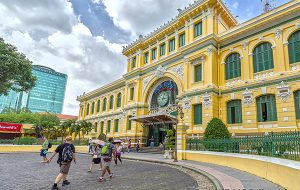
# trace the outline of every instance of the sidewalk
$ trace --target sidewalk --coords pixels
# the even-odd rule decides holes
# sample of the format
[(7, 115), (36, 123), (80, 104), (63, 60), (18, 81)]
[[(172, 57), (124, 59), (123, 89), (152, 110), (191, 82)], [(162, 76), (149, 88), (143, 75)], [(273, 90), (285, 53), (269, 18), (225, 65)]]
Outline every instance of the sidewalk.
[(219, 183), (219, 187), (222, 186), (221, 189), (229, 190), (233, 189), (237, 190), (239, 189), (244, 190), (242, 189), (249, 190), (251, 189), (256, 190), (260, 189), (267, 190), (283, 190), (285, 189), (271, 182), (251, 174), (239, 170), (217, 165), (200, 162), (186, 160), (177, 162), (177, 163), (172, 160), (163, 158), (163, 155), (159, 154), (141, 153), (130, 153), (128, 154), (126, 153), (121, 156), (127, 159), (148, 161), (151, 162), (157, 162), (182, 166), (196, 170), (206, 175), (216, 183)]

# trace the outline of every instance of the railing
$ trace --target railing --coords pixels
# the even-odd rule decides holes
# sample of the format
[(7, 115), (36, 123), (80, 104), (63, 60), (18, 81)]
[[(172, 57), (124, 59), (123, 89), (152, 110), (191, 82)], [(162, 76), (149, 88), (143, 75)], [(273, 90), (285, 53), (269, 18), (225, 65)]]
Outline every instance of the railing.
[(197, 150), (208, 151), (225, 152), (234, 153), (253, 154), (257, 155), (277, 157), (289, 159), (294, 160), (300, 160), (300, 132), (287, 132), (289, 133), (276, 134), (272, 133), (267, 135), (257, 136), (250, 136), (238, 138), (222, 139), (211, 140), (195, 139), (187, 139), (187, 147), (186, 145), (187, 150)]

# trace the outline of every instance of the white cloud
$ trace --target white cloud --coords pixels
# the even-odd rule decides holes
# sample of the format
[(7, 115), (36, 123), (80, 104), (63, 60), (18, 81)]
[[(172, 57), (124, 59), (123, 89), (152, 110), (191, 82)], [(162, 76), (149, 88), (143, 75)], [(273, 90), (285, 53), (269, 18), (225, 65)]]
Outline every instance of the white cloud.
[(65, 104), (63, 113), (78, 115), (78, 103), (76, 100), (76, 96), (95, 89), (107, 83), (117, 79), (125, 72), (126, 66), (126, 60), (122, 53), (122, 44), (115, 44), (108, 41), (101, 36), (93, 36), (88, 28), (77, 20), (72, 8), (69, 2), (63, 0), (53, 1), (46, 1), (32, 0), (24, 2), (22, 1), (9, 1), (0, 0), (0, 35), (8, 42), (18, 47), (20, 51), (26, 54), (29, 59), (33, 61), (33, 63), (50, 67), (59, 72), (68, 74), (68, 81), (65, 98)]
[(104, 5), (106, 6), (106, 10), (113, 19), (114, 23), (121, 28), (127, 31), (130, 31), (135, 38), (139, 34), (147, 34), (153, 30), (177, 15), (178, 13), (177, 9), (180, 8), (182, 9), (190, 3), (194, 3), (194, 0), (184, 0), (186, 1), (178, 0), (125, 0), (103, 0)]
[(239, 7), (239, 3), (237, 1), (233, 3), (232, 6), (235, 10), (236, 9)]

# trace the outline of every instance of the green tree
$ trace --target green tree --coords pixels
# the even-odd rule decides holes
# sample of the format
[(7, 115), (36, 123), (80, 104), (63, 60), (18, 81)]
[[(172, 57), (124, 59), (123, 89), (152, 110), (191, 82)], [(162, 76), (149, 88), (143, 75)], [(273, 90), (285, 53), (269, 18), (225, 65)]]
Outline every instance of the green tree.
[(35, 86), (36, 77), (32, 75), (32, 62), (27, 59), (25, 55), (17, 51), (17, 48), (9, 44), (5, 43), (1, 37), (0, 39), (0, 63), (1, 67), (0, 72), (0, 95), (7, 95), (10, 90), (13, 90), (17, 92), (24, 91), (28, 91)]
[(174, 131), (172, 130), (168, 130), (167, 132), (167, 136), (168, 140), (167, 138), (166, 148), (169, 149), (174, 149), (175, 147), (175, 140)]
[(73, 133), (72, 130), (73, 125), (77, 122), (76, 121), (75, 119), (70, 119), (65, 121), (60, 125), (60, 129), (61, 131), (62, 137), (65, 137), (67, 133), (68, 134), (71, 135)]
[(219, 119), (217, 118), (213, 118), (208, 124), (205, 130), (204, 135), (204, 139), (226, 139), (230, 138), (230, 134), (227, 128), (223, 122)]
[(103, 133), (101, 133), (98, 137), (98, 139), (105, 141), (106, 139), (106, 135)]
[(83, 120), (79, 122), (79, 125), (81, 125), (81, 130), (83, 138), (84, 138), (84, 135), (87, 134), (93, 130), (93, 127), (92, 123), (88, 122), (84, 120)]
[(59, 118), (55, 115), (53, 114), (47, 113), (45, 114), (40, 114), (40, 121), (35, 125), (39, 125), (42, 126), (44, 132), (47, 134), (49, 140), (51, 136), (51, 132), (54, 132), (55, 135), (57, 132), (57, 128), (54, 126), (59, 126), (60, 122)]

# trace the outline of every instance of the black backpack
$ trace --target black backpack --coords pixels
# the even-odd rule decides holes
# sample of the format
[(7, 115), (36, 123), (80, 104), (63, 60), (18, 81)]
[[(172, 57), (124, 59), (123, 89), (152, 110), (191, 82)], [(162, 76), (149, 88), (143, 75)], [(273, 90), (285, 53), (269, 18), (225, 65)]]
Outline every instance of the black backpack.
[(62, 154), (62, 156), (61, 161), (64, 162), (71, 162), (73, 159), (73, 150), (71, 146), (71, 144), (65, 147), (64, 148)]
[(52, 145), (49, 141), (48, 145), (48, 149), (52, 148)]

